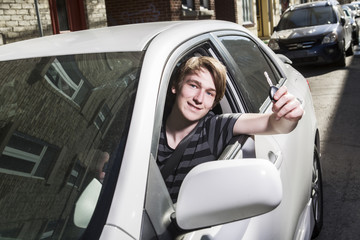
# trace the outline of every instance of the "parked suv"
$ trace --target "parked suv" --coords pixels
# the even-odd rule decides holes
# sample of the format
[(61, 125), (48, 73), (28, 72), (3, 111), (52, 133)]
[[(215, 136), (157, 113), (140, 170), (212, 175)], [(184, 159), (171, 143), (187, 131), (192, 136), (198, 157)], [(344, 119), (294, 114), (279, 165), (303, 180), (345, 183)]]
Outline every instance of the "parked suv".
[(288, 57), (295, 64), (306, 64), (321, 63), (325, 64), (334, 62), (341, 66), (346, 66), (346, 56), (353, 54), (352, 27), (349, 19), (345, 17), (345, 14), (340, 5), (336, 2), (320, 1), (296, 5), (291, 7), (285, 11), (280, 20), (278, 25), (274, 28), (274, 32), (269, 42), (269, 47), (276, 53), (282, 54)]

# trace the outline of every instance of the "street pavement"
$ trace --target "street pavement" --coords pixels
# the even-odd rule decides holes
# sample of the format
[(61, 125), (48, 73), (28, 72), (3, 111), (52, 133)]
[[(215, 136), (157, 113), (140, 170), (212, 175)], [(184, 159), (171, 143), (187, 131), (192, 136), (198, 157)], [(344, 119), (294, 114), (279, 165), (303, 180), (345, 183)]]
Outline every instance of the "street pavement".
[(308, 79), (310, 85), (317, 117), (321, 136), (322, 169), (323, 173), (324, 205), (324, 222), (323, 229), (320, 235), (316, 240), (351, 240), (360, 239), (360, 123), (360, 47), (356, 46), (354, 56), (347, 57), (347, 66), (343, 68), (332, 66), (320, 66), (302, 67), (297, 69)]

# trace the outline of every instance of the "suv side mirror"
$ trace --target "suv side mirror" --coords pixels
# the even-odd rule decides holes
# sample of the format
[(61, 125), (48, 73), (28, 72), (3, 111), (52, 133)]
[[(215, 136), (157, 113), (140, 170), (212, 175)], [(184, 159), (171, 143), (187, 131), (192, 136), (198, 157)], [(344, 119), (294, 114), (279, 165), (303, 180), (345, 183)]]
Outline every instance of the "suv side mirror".
[(346, 21), (345, 17), (341, 16), (340, 21), (341, 25), (344, 26), (346, 22)]
[(201, 228), (223, 224), (255, 216), (266, 213), (274, 209), (281, 203), (282, 197), (282, 184), (279, 172), (275, 166), (268, 160), (262, 159), (248, 158), (250, 159), (228, 160), (219, 160), (198, 165), (189, 172), (185, 178), (181, 186), (175, 212), (176, 223), (181, 229), (188, 230)]

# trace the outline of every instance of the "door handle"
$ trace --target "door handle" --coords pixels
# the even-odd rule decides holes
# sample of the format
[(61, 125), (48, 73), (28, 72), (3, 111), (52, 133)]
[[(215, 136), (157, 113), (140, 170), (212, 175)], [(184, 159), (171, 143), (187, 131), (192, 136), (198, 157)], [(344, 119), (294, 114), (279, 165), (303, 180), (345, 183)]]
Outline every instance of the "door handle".
[(268, 155), (269, 161), (273, 163), (277, 169), (281, 169), (280, 168), (282, 161), (283, 160), (281, 151), (279, 151), (275, 153), (273, 151), (269, 151)]

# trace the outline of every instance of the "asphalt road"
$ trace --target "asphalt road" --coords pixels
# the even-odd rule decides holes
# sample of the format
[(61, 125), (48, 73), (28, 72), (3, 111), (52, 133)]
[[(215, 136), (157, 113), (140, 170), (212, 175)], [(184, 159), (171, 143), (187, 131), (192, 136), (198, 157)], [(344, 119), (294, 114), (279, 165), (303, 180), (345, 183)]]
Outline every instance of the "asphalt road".
[(353, 240), (360, 239), (360, 47), (356, 46), (354, 56), (347, 57), (347, 66), (343, 68), (332, 66), (316, 66), (297, 68), (309, 80), (321, 136), (321, 145), (324, 199), (324, 223), (322, 231), (317, 240)]

